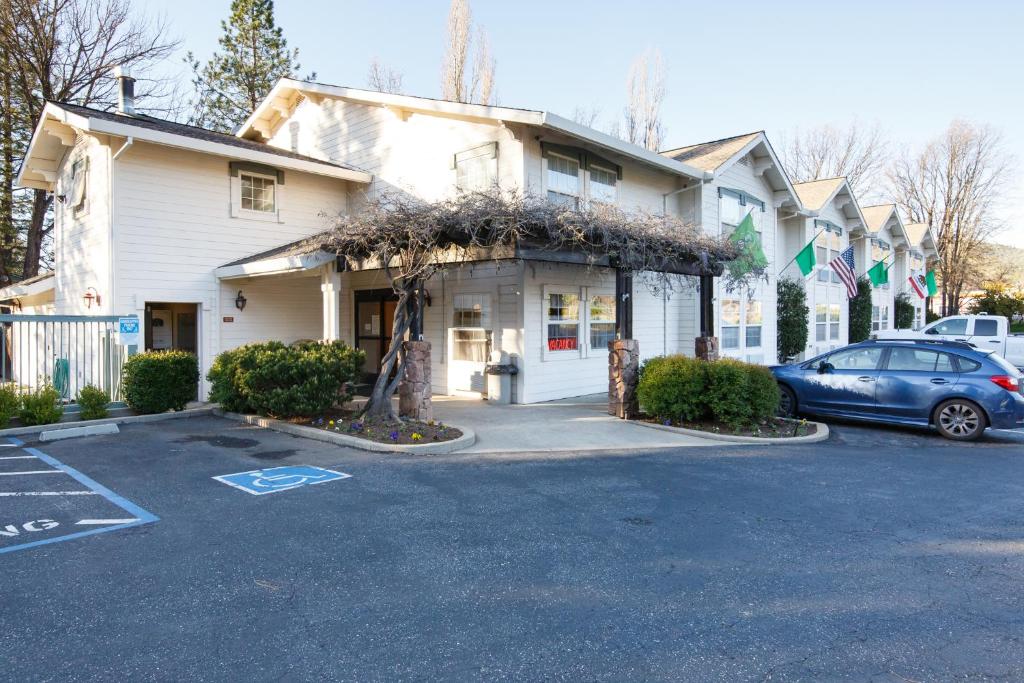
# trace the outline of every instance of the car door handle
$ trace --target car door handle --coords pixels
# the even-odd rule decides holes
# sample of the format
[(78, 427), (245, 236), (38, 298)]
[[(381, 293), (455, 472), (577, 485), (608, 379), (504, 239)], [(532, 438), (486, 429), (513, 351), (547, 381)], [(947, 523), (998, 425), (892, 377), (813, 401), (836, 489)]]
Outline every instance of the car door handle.
[(870, 382), (875, 381), (875, 378), (870, 376), (860, 376), (862, 377), (858, 377), (858, 380), (862, 382)]
[(999, 344), (1002, 343), (998, 340), (990, 340), (989, 343), (992, 344)]
[(940, 385), (948, 384), (949, 383), (947, 379), (941, 378), (934, 378), (929, 381), (933, 384)]

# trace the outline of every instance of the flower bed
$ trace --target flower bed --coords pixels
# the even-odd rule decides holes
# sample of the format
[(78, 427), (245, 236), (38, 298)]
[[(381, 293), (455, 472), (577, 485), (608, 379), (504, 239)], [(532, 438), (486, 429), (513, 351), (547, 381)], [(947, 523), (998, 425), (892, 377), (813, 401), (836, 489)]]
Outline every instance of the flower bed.
[(801, 419), (793, 419), (777, 417), (762, 421), (741, 426), (737, 426), (711, 420), (697, 421), (683, 421), (667, 419), (660, 420), (646, 416), (642, 416), (638, 419), (648, 423), (671, 427), (676, 427), (714, 434), (760, 438), (787, 438), (811, 436), (817, 433), (818, 427), (816, 423)]
[(315, 428), (325, 431), (387, 444), (412, 445), (450, 441), (462, 437), (462, 431), (435, 421), (424, 422), (411, 420), (403, 420), (398, 424), (384, 420), (366, 419), (359, 417), (355, 411), (340, 411), (326, 414), (310, 420), (293, 420), (293, 423)]

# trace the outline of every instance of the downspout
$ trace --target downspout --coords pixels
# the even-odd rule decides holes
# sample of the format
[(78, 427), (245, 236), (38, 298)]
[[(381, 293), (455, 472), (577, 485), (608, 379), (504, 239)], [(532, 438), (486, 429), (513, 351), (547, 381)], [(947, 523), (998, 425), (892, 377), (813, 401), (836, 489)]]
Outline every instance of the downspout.
[(108, 187), (108, 211), (110, 224), (108, 234), (108, 256), (109, 282), (108, 299), (111, 303), (111, 315), (116, 309), (117, 301), (115, 297), (115, 215), (114, 193), (115, 171), (114, 162), (129, 148), (134, 144), (134, 138), (129, 135), (120, 148), (110, 156)]

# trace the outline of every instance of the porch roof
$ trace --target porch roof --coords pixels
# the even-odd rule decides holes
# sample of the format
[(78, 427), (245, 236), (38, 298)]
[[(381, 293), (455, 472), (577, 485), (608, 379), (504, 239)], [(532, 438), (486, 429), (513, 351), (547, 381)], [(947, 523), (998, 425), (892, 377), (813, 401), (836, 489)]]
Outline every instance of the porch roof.
[(38, 275), (12, 284), (4, 288), (0, 289), (0, 301), (8, 301), (19, 298), (33, 296), (47, 293), (55, 289), (55, 282), (54, 273), (51, 271), (42, 273)]
[(320, 240), (315, 236), (283, 244), (277, 247), (230, 262), (219, 267), (215, 271), (216, 276), (222, 280), (271, 275), (278, 275), (313, 270), (333, 261), (338, 257), (334, 254), (323, 249)]

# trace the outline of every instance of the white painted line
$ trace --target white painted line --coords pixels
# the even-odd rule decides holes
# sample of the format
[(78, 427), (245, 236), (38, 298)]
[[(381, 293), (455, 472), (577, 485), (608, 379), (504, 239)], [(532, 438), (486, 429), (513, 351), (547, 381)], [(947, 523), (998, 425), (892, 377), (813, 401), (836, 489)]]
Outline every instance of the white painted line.
[(0, 497), (25, 496), (51, 496), (74, 495), (99, 495), (96, 491), (87, 490), (85, 491), (57, 491), (35, 492), (0, 492)]
[(117, 424), (104, 424), (57, 429), (41, 432), (39, 437), (40, 441), (50, 441), (84, 436), (114, 434), (120, 433)]
[(18, 444), (7, 443), (5, 444), (0, 444), (0, 448), (5, 448), (7, 447), (14, 448), (18, 447)]
[(10, 476), (23, 475), (38, 474), (42, 474), (63, 473), (59, 470), (44, 470), (42, 471), (30, 471), (8, 472), (0, 472), (0, 476)]
[(21, 456), (4, 456), (0, 457), (0, 460), (29, 459), (37, 459), (37, 457), (33, 455), (25, 455)]
[(140, 520), (137, 518), (128, 518), (124, 519), (86, 519), (76, 522), (76, 525), (106, 525), (132, 523)]

